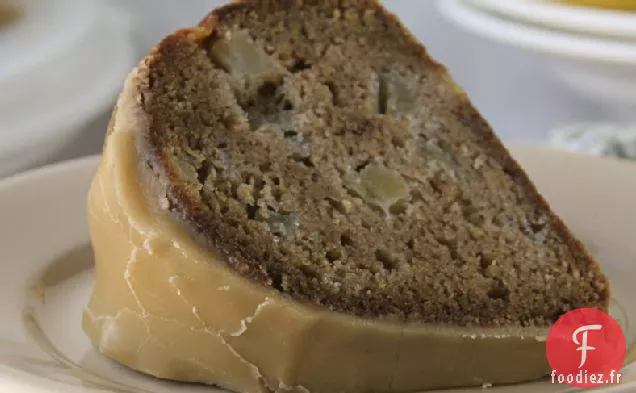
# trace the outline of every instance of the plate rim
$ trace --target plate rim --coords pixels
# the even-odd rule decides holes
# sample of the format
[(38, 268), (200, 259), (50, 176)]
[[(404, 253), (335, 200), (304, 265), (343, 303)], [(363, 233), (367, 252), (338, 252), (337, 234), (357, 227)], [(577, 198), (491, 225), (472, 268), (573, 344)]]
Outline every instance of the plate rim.
[(101, 154), (94, 154), (76, 158), (64, 160), (47, 165), (31, 169), (17, 173), (0, 180), (0, 193), (6, 192), (10, 188), (51, 176), (57, 176), (66, 172), (78, 171), (84, 169), (88, 166), (95, 166), (95, 170), (101, 159)]

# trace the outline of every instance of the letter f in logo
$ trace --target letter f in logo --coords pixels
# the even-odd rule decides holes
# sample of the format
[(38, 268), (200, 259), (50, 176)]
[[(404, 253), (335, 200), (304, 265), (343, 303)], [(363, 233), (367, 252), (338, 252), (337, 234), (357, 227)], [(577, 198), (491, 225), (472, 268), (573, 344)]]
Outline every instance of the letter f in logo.
[[(602, 325), (586, 325), (588, 326), (583, 326), (578, 329), (573, 333), (572, 338), (573, 342), (577, 345), (581, 345), (577, 349), (577, 351), (581, 351), (581, 363), (579, 369), (585, 365), (587, 358), (587, 351), (594, 350), (597, 348), (588, 345), (588, 332), (593, 330), (597, 331), (602, 329)], [(580, 343), (577, 336), (582, 332), (582, 339)]]

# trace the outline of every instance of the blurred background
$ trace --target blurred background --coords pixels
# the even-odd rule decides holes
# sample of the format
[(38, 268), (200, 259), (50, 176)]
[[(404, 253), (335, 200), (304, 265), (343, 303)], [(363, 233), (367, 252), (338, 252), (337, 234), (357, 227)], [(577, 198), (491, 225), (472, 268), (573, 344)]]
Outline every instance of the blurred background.
[[(446, 65), (499, 135), (508, 143), (542, 143), (559, 148), (583, 151), (594, 154), (636, 159), (636, 0), (385, 0), (384, 4), (401, 18), (435, 58)], [(0, 177), (52, 162), (99, 153), (107, 122), (116, 95), (128, 71), (159, 39), (178, 28), (195, 24), (211, 9), (226, 2), (209, 0), (0, 0)]]

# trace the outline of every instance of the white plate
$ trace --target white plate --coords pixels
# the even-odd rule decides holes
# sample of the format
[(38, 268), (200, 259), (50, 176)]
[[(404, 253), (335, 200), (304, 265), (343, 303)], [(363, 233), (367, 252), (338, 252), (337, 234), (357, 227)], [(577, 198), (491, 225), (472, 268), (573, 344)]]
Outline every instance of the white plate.
[[(72, 45), (58, 53), (49, 53), (44, 63), (36, 66), (23, 59), (35, 53), (31, 48), (24, 49), (14, 57), (8, 56), (12, 60), (20, 58), (25, 61), (25, 67), (20, 75), (0, 80), (0, 178), (47, 160), (61, 149), (90, 121), (111, 109), (125, 77), (135, 63), (135, 52), (126, 27), (121, 22), (121, 15), (108, 7), (100, 6), (93, 11), (101, 17), (96, 21), (92, 21), (87, 30), (74, 40)], [(4, 36), (0, 41), (0, 59), (7, 48), (2, 46)], [(57, 13), (70, 12), (71, 17), (74, 13), (63, 7)], [(22, 26), (18, 23), (16, 32), (9, 33), (17, 36)], [(30, 23), (28, 17), (38, 18), (27, 13), (26, 24)], [(0, 60), (0, 75), (5, 64)], [(38, 4), (36, 0), (25, 4)], [(29, 36), (28, 32), (19, 36)], [(54, 14), (50, 19), (57, 20)], [(59, 3), (65, 5), (66, 0)]]
[(444, 15), (459, 26), (473, 33), (498, 42), (542, 55), (546, 60), (546, 66), (550, 67), (556, 79), (577, 93), (607, 110), (610, 116), (624, 120), (636, 121), (636, 42), (630, 43), (577, 35), (563, 31), (552, 30), (504, 18), (474, 6), (469, 0), (438, 0), (437, 5)]
[[(43, 169), (0, 182), (0, 321), (0, 391), (14, 393), (96, 393), (105, 391), (135, 393), (166, 393), (221, 392), (213, 388), (164, 382), (132, 372), (95, 353), (80, 327), (81, 313), (88, 300), (92, 282), (92, 268), (85, 212), (86, 194), (97, 164), (97, 158), (93, 157)], [(636, 181), (636, 165), (535, 148), (516, 148), (514, 153), (556, 209), (597, 256), (614, 286), (613, 312), (625, 327), (631, 348), (636, 340), (636, 287), (632, 284), (636, 277), (636, 245), (632, 236), (636, 231)], [(530, 384), (495, 388), (489, 391), (500, 393), (551, 393), (572, 391), (564, 387), (538, 382)], [(636, 388), (636, 368), (629, 366), (624, 372), (622, 385), (604, 389), (597, 392), (626, 392)], [(460, 391), (464, 393), (484, 392), (480, 388)]]
[(602, 10), (585, 7), (570, 6), (545, 0), (467, 0), (476, 6), (488, 11), (492, 12), (525, 22), (534, 23), (554, 28), (569, 30), (580, 33), (636, 40), (636, 13)]

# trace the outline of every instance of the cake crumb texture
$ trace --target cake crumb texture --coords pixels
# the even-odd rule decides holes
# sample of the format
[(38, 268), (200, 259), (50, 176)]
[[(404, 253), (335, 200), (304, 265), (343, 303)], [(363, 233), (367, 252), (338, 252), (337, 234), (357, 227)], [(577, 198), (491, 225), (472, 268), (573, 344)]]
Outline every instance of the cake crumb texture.
[(158, 45), (142, 66), (138, 92), (149, 126), (137, 135), (143, 174), (160, 180), (159, 195), (152, 195), (172, 216), (187, 225), (203, 244), (224, 252), (229, 266), (240, 274), (298, 300), (361, 317), (421, 323), (487, 326), (547, 326), (568, 310), (584, 307), (608, 308), (609, 285), (596, 264), (555, 215), (443, 67), (433, 61), (395, 17), (370, 0), (262, 0), (232, 4), (210, 14), (199, 27), (174, 33)]

